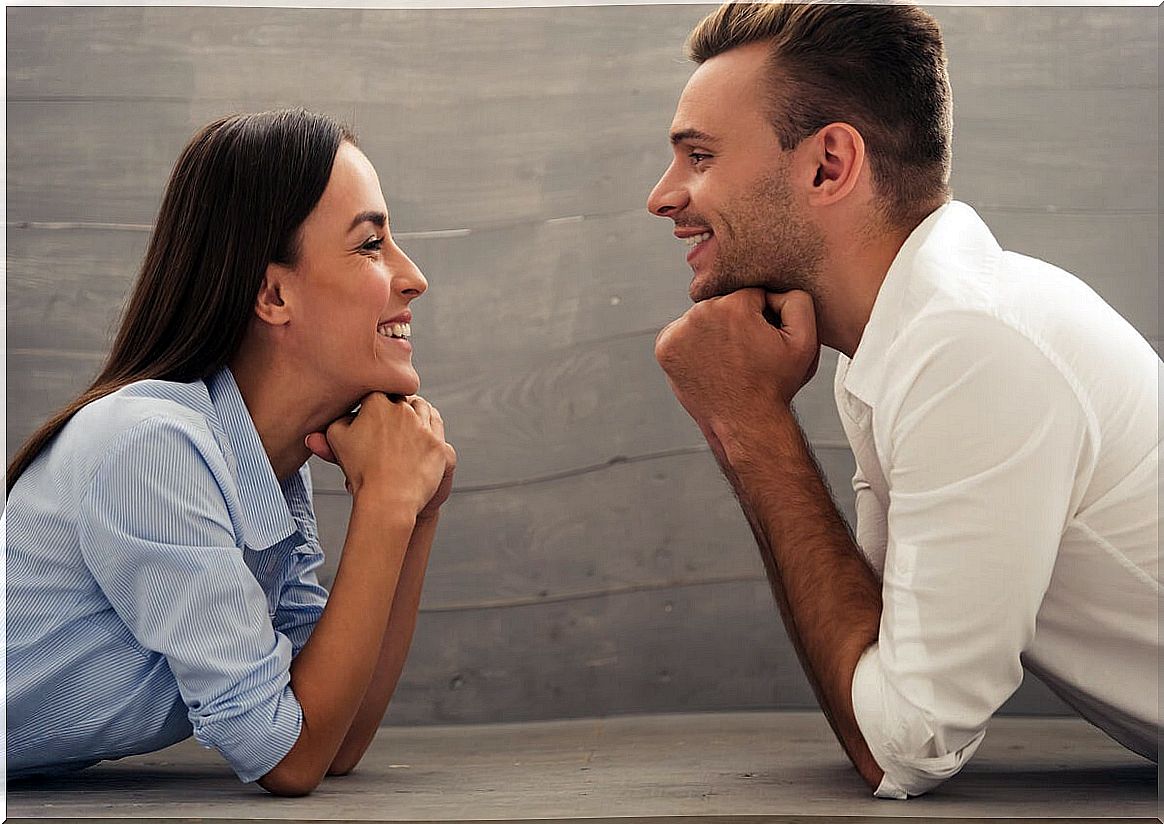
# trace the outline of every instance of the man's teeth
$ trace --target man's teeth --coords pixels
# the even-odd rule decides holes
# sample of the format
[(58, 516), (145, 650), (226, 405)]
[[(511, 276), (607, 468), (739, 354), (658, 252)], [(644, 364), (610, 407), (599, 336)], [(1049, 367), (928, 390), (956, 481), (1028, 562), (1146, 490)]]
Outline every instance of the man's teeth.
[(378, 334), (386, 337), (399, 338), (409, 338), (411, 335), (411, 328), (410, 323), (395, 323), (391, 324), (384, 324), (378, 327)]
[(704, 232), (704, 233), (687, 237), (683, 239), (685, 243), (688, 247), (692, 247), (701, 242), (708, 240), (711, 236), (711, 232)]

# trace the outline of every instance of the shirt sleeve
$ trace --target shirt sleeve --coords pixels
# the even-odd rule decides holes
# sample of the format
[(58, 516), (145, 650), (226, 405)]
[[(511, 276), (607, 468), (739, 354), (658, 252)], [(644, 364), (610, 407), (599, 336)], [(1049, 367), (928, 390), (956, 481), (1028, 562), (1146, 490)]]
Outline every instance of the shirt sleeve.
[(887, 392), (877, 429), (882, 434), (889, 487), (888, 544), (883, 583), (883, 608), (878, 640), (859, 660), (851, 692), (858, 724), (885, 777), (876, 795), (895, 798), (922, 794), (958, 772), (982, 742), (990, 717), (1022, 682), (1021, 656), (1034, 637), (1036, 616), (1049, 582), (1063, 532), (1076, 501), (1077, 477), (1089, 471), (1090, 417), (1073, 388), (1069, 372), (1019, 333), (990, 318), (953, 314), (924, 321), (890, 357), (910, 365)]
[(292, 655), (298, 655), (307, 642), (325, 607), (328, 595), (327, 591), (319, 582), (315, 571), (324, 563), (324, 555), (319, 552), (295, 552), (290, 573), (282, 589), (274, 620), (275, 630), (289, 639), (292, 645)]
[(858, 464), (851, 484), (855, 494), (855, 508), (857, 519), (854, 532), (857, 542), (867, 557), (874, 555), (880, 556), (886, 545), (887, 537), (886, 532), (887, 516), (885, 511)]
[[(867, 418), (862, 425), (854, 417), (848, 403), (848, 393), (844, 386), (844, 379), (850, 361), (843, 355), (839, 355), (837, 371), (834, 380), (834, 398), (837, 410), (855, 459), (855, 471), (851, 482), (855, 497), (856, 523), (853, 530), (856, 542), (872, 566), (872, 558), (884, 558), (887, 539), (886, 530), (886, 512), (865, 474), (858, 453), (860, 449), (854, 438), (863, 437), (873, 438), (867, 429)], [(851, 431), (851, 427), (862, 426), (858, 432)], [(869, 414), (868, 407), (863, 407), (865, 416)]]
[(312, 501), (312, 484), (309, 466), (305, 463), (299, 471), (284, 483), (284, 491), (288, 498), (290, 508), (308, 543), (293, 550), (290, 568), (282, 585), (274, 617), (275, 630), (287, 636), (291, 642), (293, 657), (301, 651), (322, 614), (328, 598), (328, 591), (319, 583), (316, 570), (325, 562), (325, 555), (320, 547)]
[(274, 631), (263, 591), (246, 566), (236, 542), (225, 485), (230, 482), (224, 459), (209, 431), (182, 419), (154, 418), (135, 425), (118, 438), (95, 473), (79, 513), (81, 549), (89, 568), (116, 612), (142, 647), (164, 655), (186, 704), (196, 740), (219, 751), (244, 782), (252, 781), (268, 773), (297, 742), (302, 722), (302, 710), (290, 687), (291, 641)]

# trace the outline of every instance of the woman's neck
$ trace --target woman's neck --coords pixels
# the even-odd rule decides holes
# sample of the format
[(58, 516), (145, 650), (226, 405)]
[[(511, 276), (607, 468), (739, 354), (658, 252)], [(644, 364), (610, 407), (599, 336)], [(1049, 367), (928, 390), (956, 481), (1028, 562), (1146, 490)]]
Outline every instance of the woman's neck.
[(294, 474), (312, 454), (303, 441), (309, 433), (324, 430), (335, 419), (346, 412), (343, 403), (312, 386), (298, 371), (286, 367), (275, 358), (264, 357), (264, 353), (250, 351), (243, 348), (229, 364), (239, 390), (277, 478), (282, 481)]

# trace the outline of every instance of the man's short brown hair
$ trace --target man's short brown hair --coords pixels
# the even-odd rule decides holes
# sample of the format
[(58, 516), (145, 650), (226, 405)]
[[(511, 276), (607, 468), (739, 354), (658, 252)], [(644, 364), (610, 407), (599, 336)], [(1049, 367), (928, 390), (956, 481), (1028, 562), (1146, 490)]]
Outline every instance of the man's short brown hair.
[(865, 141), (875, 186), (889, 220), (899, 224), (918, 220), (948, 197), (952, 117), (946, 58), (939, 25), (928, 13), (913, 5), (762, 3), (727, 3), (701, 21), (687, 39), (687, 55), (699, 64), (733, 48), (756, 42), (769, 42), (770, 115), (783, 149), (789, 150), (830, 122), (846, 122), (858, 130)]

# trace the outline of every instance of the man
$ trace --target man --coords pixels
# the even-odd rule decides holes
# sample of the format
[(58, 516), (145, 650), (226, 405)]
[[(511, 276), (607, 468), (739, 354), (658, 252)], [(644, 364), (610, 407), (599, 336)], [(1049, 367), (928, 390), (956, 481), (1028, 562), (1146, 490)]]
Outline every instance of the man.
[[(674, 160), (648, 198), (651, 213), (674, 220), (676, 235), (689, 243), (693, 307), (659, 333), (655, 353), (678, 399), (700, 426), (753, 528), (781, 613), (820, 703), (849, 758), (878, 796), (900, 798), (925, 792), (958, 771), (977, 749), (992, 715), (1020, 684), (1025, 665), (1090, 721), (1134, 751), (1156, 761), (1159, 735), (1159, 358), (1146, 341), (1082, 282), (1048, 264), (1001, 250), (972, 208), (949, 199), (951, 105), (941, 33), (932, 17), (910, 6), (738, 4), (721, 7), (692, 31), (687, 48), (698, 66), (681, 96), (671, 130)], [(821, 344), (841, 352), (835, 383), (837, 405), (856, 460), (857, 539), (838, 513), (789, 404), (815, 372)]]

